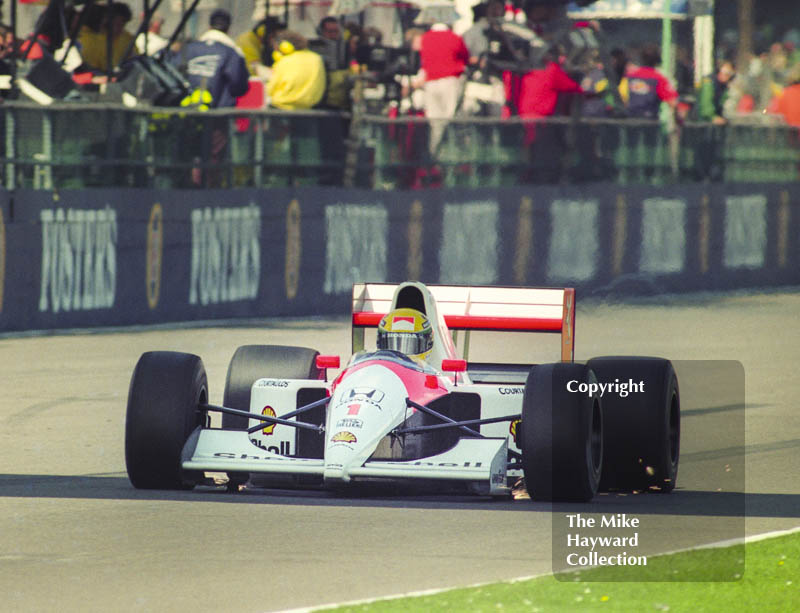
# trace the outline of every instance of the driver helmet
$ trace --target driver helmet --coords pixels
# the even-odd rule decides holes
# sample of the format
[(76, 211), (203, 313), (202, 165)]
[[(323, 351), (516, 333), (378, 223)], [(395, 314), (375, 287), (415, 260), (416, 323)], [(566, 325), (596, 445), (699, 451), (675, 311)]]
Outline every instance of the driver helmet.
[(418, 359), (426, 359), (433, 346), (433, 336), (430, 322), (424, 314), (417, 310), (409, 308), (399, 308), (390, 312), (382, 318), (378, 326), (377, 339), (377, 349), (384, 349), (393, 350)]

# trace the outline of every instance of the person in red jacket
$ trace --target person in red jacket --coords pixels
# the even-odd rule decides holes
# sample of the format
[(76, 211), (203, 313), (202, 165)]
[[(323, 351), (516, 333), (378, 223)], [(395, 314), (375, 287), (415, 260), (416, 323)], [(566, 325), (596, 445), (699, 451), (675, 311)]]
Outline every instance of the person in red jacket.
[[(508, 104), (504, 111), (504, 117), (508, 117), (515, 112), (522, 118), (545, 118), (555, 115), (559, 105), (559, 98), (562, 93), (581, 94), (583, 90), (552, 57), (547, 57), (542, 68), (538, 68), (521, 75), (508, 73), (504, 74)], [(544, 183), (557, 183), (561, 178), (563, 157), (566, 150), (563, 125), (544, 122), (526, 122), (524, 126), (524, 143), (528, 167), (526, 175), (521, 179), (525, 182)]]
[(790, 72), (788, 79), (789, 84), (783, 91), (776, 103), (776, 109), (778, 113), (782, 115), (787, 123), (793, 126), (800, 127), (800, 65), (796, 65)]
[(548, 61), (544, 68), (533, 70), (522, 76), (517, 104), (518, 112), (521, 117), (547, 117), (555, 114), (560, 93), (581, 93), (582, 89), (578, 83), (571, 79), (559, 64), (554, 61)]
[(420, 58), (421, 68), (424, 73), (424, 109), (426, 117), (431, 120), (429, 148), (434, 155), (444, 131), (446, 120), (453, 117), (456, 112), (463, 85), (461, 77), (470, 59), (469, 52), (461, 37), (453, 32), (446, 24), (436, 23), (421, 37)]

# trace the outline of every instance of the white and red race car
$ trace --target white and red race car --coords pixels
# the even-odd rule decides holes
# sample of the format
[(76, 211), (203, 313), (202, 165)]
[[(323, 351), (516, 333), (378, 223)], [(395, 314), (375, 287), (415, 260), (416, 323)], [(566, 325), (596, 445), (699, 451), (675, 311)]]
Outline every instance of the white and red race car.
[[(126, 466), (131, 483), (137, 488), (184, 489), (203, 481), (205, 472), (227, 472), (231, 490), (257, 477), (279, 477), (303, 484), (340, 488), (369, 481), (445, 484), (483, 495), (509, 495), (513, 483), (523, 475), (532, 500), (588, 501), (601, 489), (672, 491), (676, 483), (680, 434), (680, 405), (678, 381), (671, 363), (665, 359), (629, 357), (596, 358), (583, 365), (573, 361), (575, 297), (573, 289), (445, 286), (408, 282), (400, 284), (356, 284), (352, 292), (352, 357), (334, 380), (327, 381), (327, 368), (340, 368), (339, 356), (325, 356), (310, 348), (262, 345), (241, 346), (230, 361), (222, 406), (210, 405), (206, 372), (199, 356), (168, 351), (142, 354), (131, 379), (126, 420)], [(465, 355), (471, 330), (550, 332), (561, 334), (561, 361), (548, 364), (473, 363)], [(365, 329), (377, 327), (383, 316), (400, 307), (421, 311), (431, 323), (434, 345), (424, 363), (392, 350), (366, 350)], [(209, 411), (222, 412), (222, 428), (210, 428)], [(460, 356), (451, 331), (464, 330)]]

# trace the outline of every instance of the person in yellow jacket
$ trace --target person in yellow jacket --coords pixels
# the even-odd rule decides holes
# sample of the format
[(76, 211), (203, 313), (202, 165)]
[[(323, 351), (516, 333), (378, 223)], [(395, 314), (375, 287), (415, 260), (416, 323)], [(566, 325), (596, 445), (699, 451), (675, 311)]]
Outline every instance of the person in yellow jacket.
[(270, 76), (273, 60), (271, 56), (273, 40), (286, 26), (276, 18), (271, 16), (262, 20), (251, 29), (244, 32), (236, 39), (236, 43), (242, 51), (251, 76), (257, 77), (266, 82)]
[[(111, 20), (112, 49), (111, 68), (117, 68), (124, 59), (123, 55), (133, 40), (133, 35), (125, 29), (126, 24), (132, 19), (132, 13), (130, 8), (127, 4), (120, 2), (112, 2), (110, 9), (103, 8), (103, 21), (97, 31), (88, 26), (83, 27), (79, 35), (79, 41), (82, 48), (81, 53), (85, 64), (95, 71), (104, 72), (108, 70), (107, 40), (108, 36), (108, 20)], [(130, 54), (134, 56), (137, 50), (133, 49)]]
[(308, 49), (308, 42), (302, 35), (288, 30), (280, 33), (275, 41), (277, 47), (273, 54), (274, 61), (272, 74), (267, 84), (267, 93), (270, 98), (270, 105), (285, 110), (299, 110), (312, 108), (322, 100), (326, 86), (326, 76), (324, 63), (320, 55)]

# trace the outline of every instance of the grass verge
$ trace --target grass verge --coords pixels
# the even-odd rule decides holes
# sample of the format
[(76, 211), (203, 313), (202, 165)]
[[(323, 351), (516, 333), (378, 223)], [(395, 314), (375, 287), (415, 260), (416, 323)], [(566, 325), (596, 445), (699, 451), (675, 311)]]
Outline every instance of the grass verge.
[[(698, 613), (709, 612), (727, 612), (791, 613), (800, 612), (800, 532), (789, 535), (725, 548), (705, 549), (651, 557), (647, 567), (640, 567), (641, 581), (606, 581), (613, 569), (599, 568), (554, 577), (550, 576), (525, 581), (500, 583), (471, 588), (450, 590), (432, 595), (376, 601), (371, 603), (343, 606), (332, 610), (342, 613), (396, 613), (412, 611), (439, 612), (523, 612), (528, 613), (595, 612), (640, 612), (661, 611)], [(733, 573), (721, 580), (720, 568)], [(717, 581), (706, 581), (704, 577), (714, 577)]]

